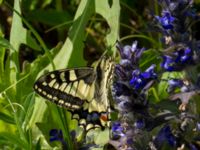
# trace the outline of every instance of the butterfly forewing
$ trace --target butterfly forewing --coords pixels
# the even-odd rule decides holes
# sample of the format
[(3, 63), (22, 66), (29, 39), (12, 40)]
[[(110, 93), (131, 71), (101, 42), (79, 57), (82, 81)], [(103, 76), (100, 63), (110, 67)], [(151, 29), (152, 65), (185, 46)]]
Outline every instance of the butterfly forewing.
[(95, 78), (94, 68), (84, 67), (86, 68), (82, 68), (68, 69), (54, 71), (40, 77), (35, 83), (34, 88), (37, 93), (41, 96), (59, 105), (71, 110), (78, 109), (82, 107), (83, 103), (87, 100), (86, 95), (88, 95), (91, 87)]

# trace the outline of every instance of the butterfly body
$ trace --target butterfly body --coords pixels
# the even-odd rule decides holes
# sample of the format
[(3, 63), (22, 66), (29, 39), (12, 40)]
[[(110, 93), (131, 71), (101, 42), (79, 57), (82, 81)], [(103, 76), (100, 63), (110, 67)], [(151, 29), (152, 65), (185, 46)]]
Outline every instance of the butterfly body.
[(98, 61), (94, 67), (87, 67), (68, 69), (59, 70), (53, 71), (47, 74), (42, 76), (35, 82), (34, 86), (34, 90), (41, 96), (53, 102), (58, 105), (67, 109), (72, 113), (72, 118), (79, 120), (79, 125), (83, 126), (87, 129), (85, 130), (98, 126), (102, 127), (105, 126), (106, 119), (105, 114), (109, 114), (109, 104), (108, 95), (109, 89), (111, 82), (114, 64), (110, 58), (103, 57)]

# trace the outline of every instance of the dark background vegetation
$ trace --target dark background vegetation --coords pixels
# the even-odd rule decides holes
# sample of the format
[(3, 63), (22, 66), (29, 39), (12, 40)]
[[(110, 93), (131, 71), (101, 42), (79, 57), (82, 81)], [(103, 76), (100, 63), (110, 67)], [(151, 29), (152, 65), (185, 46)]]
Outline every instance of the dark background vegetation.
[[(70, 0), (21, 0), (20, 2), (17, 0), (0, 0), (0, 148), (11, 149), (40, 149), (45, 148), (60, 147), (60, 143), (49, 143), (49, 130), (53, 128), (58, 128), (62, 129), (69, 148), (73, 148), (73, 144), (70, 139), (69, 130), (76, 128), (76, 122), (67, 123), (70, 119), (70, 114), (63, 109), (57, 107), (53, 104), (47, 103), (41, 98), (35, 96), (32, 87), (37, 77), (47, 71), (69, 67), (76, 67), (90, 65), (96, 60), (107, 50), (116, 53), (115, 43), (120, 40), (124, 45), (128, 44), (131, 45), (136, 39), (141, 47), (156, 49), (162, 48), (159, 42), (160, 35), (151, 29), (152, 15), (160, 14), (160, 8), (157, 1), (137, 0)], [(154, 50), (144, 56), (143, 66), (152, 61), (158, 62), (158, 59), (153, 60), (149, 58), (155, 58), (157, 55)], [(199, 11), (200, 6), (197, 0), (194, 7)], [(71, 41), (73, 48), (71, 48), (66, 39)], [(199, 31), (194, 33), (197, 38), (199, 38)], [(95, 2), (100, 1), (102, 8)], [(193, 28), (198, 28), (199, 22)], [(75, 19), (75, 14), (80, 17)], [(112, 32), (112, 36), (107, 36)], [(157, 94), (162, 96), (162, 92)], [(44, 140), (49, 144), (44, 144)], [(107, 16), (103, 16), (106, 12)], [(163, 91), (165, 90), (163, 85)], [(112, 18), (108, 17), (115, 16)]]

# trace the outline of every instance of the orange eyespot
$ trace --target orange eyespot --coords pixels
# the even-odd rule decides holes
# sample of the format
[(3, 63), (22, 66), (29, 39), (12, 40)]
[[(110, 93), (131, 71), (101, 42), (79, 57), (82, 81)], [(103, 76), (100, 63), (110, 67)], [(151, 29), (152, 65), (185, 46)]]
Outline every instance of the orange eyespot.
[(101, 114), (100, 119), (104, 121), (104, 122), (108, 121), (108, 117), (107, 114)]

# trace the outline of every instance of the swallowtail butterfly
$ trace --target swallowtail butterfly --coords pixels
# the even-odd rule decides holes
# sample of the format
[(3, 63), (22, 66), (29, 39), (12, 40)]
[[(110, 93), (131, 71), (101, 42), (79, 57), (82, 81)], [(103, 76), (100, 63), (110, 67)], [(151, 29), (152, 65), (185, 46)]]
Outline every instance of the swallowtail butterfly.
[(35, 82), (34, 86), (34, 90), (41, 96), (51, 101), (60, 106), (68, 109), (72, 114), (72, 118), (79, 120), (79, 125), (83, 127), (87, 131), (93, 128), (99, 127), (103, 128), (108, 125), (108, 117), (110, 109), (110, 103), (108, 99), (108, 95), (110, 87), (113, 71), (114, 64), (111, 58), (106, 58), (108, 57), (103, 56), (100, 60), (95, 63), (94, 67), (90, 67), (76, 68), (70, 69), (56, 70), (42, 76)]

